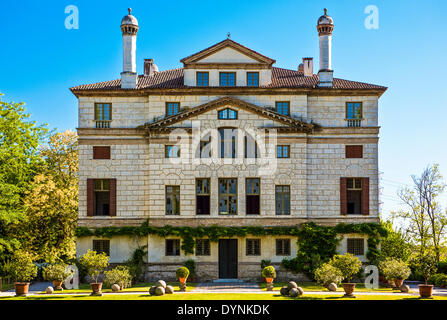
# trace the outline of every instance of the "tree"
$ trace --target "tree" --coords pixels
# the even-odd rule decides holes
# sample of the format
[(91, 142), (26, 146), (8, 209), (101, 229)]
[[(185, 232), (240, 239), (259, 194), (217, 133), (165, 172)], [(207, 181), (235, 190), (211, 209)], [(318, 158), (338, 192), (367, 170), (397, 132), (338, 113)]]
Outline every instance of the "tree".
[(420, 253), (423, 254), (427, 248), (433, 246), (438, 263), (439, 261), (442, 241), (445, 233), (447, 222), (447, 211), (443, 212), (437, 199), (440, 194), (444, 191), (446, 186), (442, 181), (442, 177), (439, 171), (437, 163), (426, 168), (420, 177), (412, 176), (414, 185), (411, 189), (407, 187), (400, 190), (398, 195), (407, 206), (407, 210), (401, 210), (393, 215), (402, 218), (408, 222), (407, 233), (412, 236), (413, 240), (419, 247)]
[(36, 175), (41, 170), (42, 162), (38, 148), (40, 143), (46, 138), (47, 130), (45, 125), (37, 126), (36, 123), (29, 120), (30, 115), (25, 113), (24, 103), (9, 103), (0, 101), (0, 266), (10, 259), (13, 252), (20, 247), (20, 243), (13, 231), (15, 226), (23, 221), (25, 209), (23, 201), (23, 198), (30, 189), (30, 184)]
[(48, 144), (41, 147), (41, 155), (45, 162), (41, 173), (35, 177), (31, 184), (31, 189), (24, 198), (26, 222), (18, 230), (24, 245), (29, 250), (36, 253), (40, 259), (52, 263), (59, 259), (65, 260), (75, 257), (75, 232), (78, 207), (78, 179), (77, 175), (78, 165), (77, 136), (72, 130), (51, 135)]
[(387, 231), (387, 236), (381, 240), (380, 260), (384, 260), (387, 258), (391, 258), (400, 259), (407, 262), (409, 260), (412, 250), (411, 245), (409, 242), (409, 236), (404, 232), (400, 229), (393, 229), (393, 223), (390, 219), (390, 221), (382, 222), (382, 224)]

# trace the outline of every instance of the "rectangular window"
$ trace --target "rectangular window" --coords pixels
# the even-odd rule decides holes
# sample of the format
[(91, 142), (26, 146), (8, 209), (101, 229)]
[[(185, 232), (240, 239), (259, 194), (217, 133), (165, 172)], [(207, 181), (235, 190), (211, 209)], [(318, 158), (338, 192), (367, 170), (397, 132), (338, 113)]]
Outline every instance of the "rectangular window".
[(357, 256), (362, 255), (364, 255), (364, 239), (360, 238), (350, 238), (352, 239), (347, 239), (347, 252)]
[(209, 86), (209, 73), (207, 72), (197, 72), (196, 74), (197, 86), (201, 87), (205, 87)]
[(108, 256), (110, 256), (110, 240), (93, 240), (93, 251), (95, 251), (99, 254), (100, 253), (104, 253)]
[(205, 178), (203, 179), (196, 179), (196, 214), (199, 215), (210, 215), (210, 180), (209, 178)]
[(290, 113), (289, 107), (290, 103), (291, 102), (285, 101), (277, 101), (275, 104), (276, 108), (276, 112), (280, 114), (288, 116)]
[(224, 215), (237, 215), (237, 179), (233, 178), (226, 178), (224, 179), (219, 179), (218, 183), (219, 201), (219, 214)]
[(286, 256), (290, 255), (290, 239), (276, 239), (276, 255), (279, 256)]
[(219, 129), (220, 147), (220, 158), (236, 158), (237, 152), (237, 139), (238, 135), (237, 133), (237, 129), (229, 128), (221, 128)]
[(196, 255), (199, 256), (210, 256), (210, 240), (208, 239), (196, 239)]
[(363, 145), (346, 145), (345, 148), (345, 157), (348, 158), (363, 158)]
[(246, 181), (246, 214), (249, 215), (259, 215), (260, 213), (260, 179), (258, 178), (247, 178)]
[(110, 123), (112, 119), (112, 105), (109, 103), (95, 103), (94, 118), (95, 116), (95, 127), (98, 128), (110, 128)]
[(176, 145), (166, 145), (165, 148), (165, 158), (180, 158), (180, 147)]
[(278, 145), (277, 148), (277, 158), (290, 158), (290, 146), (288, 145)]
[(166, 186), (166, 215), (180, 215), (180, 186)]
[(246, 255), (249, 256), (260, 256), (260, 239), (246, 239)]
[(93, 146), (93, 159), (109, 159), (111, 158), (111, 154), (110, 150), (111, 150), (110, 146)]
[(361, 122), (363, 118), (362, 111), (362, 103), (360, 102), (347, 102), (346, 105), (346, 116), (347, 126), (350, 127), (359, 127), (361, 126)]
[(258, 158), (258, 146), (256, 140), (252, 136), (247, 134), (244, 139), (244, 150), (245, 150), (244, 154), (245, 158)]
[(235, 87), (236, 85), (236, 73), (234, 72), (220, 72), (219, 78), (221, 87)]
[(290, 215), (290, 186), (286, 185), (278, 185), (276, 186), (275, 187), (275, 199), (276, 215)]
[(168, 256), (180, 256), (180, 240), (178, 239), (166, 239), (165, 242), (165, 255)]
[(257, 72), (247, 72), (247, 86), (254, 87), (258, 87), (259, 85), (259, 73)]
[(94, 183), (95, 203), (95, 209), (94, 216), (106, 216), (110, 215), (110, 180), (106, 179), (95, 179)]
[(347, 214), (355, 214), (359, 215), (362, 214), (362, 179), (360, 178), (349, 178), (346, 180), (347, 202)]
[(180, 103), (178, 102), (167, 102), (166, 105), (166, 115), (169, 116), (175, 115), (179, 113), (180, 105)]

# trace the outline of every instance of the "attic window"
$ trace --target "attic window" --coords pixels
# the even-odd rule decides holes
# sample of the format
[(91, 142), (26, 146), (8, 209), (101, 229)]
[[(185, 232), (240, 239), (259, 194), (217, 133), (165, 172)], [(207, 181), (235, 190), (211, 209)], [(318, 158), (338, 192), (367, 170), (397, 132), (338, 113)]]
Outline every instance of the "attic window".
[(247, 72), (247, 86), (252, 87), (258, 87), (259, 85), (259, 73), (257, 72)]
[(237, 119), (237, 111), (234, 110), (229, 108), (225, 108), (227, 109), (220, 110), (218, 113), (218, 119), (228, 120), (232, 120)]
[(220, 78), (219, 76), (220, 82), (220, 86), (223, 87), (235, 87), (236, 85), (236, 73), (234, 72), (220, 72)]

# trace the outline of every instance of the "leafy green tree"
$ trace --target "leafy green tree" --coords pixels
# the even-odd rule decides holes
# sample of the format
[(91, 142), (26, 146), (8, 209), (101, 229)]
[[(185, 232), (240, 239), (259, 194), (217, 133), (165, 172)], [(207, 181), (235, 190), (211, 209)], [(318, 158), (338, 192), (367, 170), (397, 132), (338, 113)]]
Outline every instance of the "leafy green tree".
[(42, 165), (42, 160), (39, 154), (39, 145), (45, 139), (47, 132), (45, 125), (39, 126), (36, 123), (29, 120), (30, 115), (25, 112), (24, 103), (8, 103), (0, 100), (0, 266), (10, 259), (13, 251), (20, 247), (20, 243), (13, 231), (16, 225), (23, 221), (25, 209), (23, 201), (24, 196), (31, 189), (30, 184), (36, 175), (40, 172)]
[(42, 168), (42, 173), (38, 174), (31, 183), (31, 189), (24, 198), (26, 222), (21, 225), (18, 231), (22, 243), (29, 250), (36, 253), (40, 259), (52, 263), (59, 259), (65, 260), (75, 258), (75, 232), (78, 207), (78, 180), (77, 176), (78, 164), (77, 134), (71, 130), (54, 134), (49, 137), (49, 142), (41, 147), (41, 155), (45, 162)]
[(336, 268), (340, 270), (344, 279), (349, 282), (351, 281), (352, 277), (356, 274), (361, 270), (362, 264), (359, 258), (349, 253), (342, 255), (336, 255), (330, 260), (329, 264)]
[(384, 260), (387, 258), (391, 258), (400, 259), (404, 261), (408, 261), (411, 255), (412, 250), (412, 246), (408, 235), (400, 229), (393, 229), (393, 222), (390, 220), (382, 223), (383, 227), (387, 230), (387, 236), (381, 239), (380, 260)]

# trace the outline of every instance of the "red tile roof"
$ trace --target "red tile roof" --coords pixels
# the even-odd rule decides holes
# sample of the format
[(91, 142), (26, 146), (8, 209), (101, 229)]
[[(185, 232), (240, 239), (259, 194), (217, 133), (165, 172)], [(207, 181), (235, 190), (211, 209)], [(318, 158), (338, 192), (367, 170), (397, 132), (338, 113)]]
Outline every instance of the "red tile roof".
[[(266, 86), (260, 86), (260, 88), (307, 88), (311, 89), (317, 87), (319, 77), (316, 75), (306, 77), (303, 73), (294, 70), (272, 67), (272, 83)], [(137, 90), (142, 89), (175, 89), (188, 88), (183, 81), (183, 68), (178, 68), (159, 72), (151, 76), (146, 76), (142, 75), (138, 76)], [(364, 89), (381, 90), (385, 91), (387, 88), (383, 86), (334, 78), (332, 89)], [(88, 90), (121, 90), (121, 81), (120, 79), (109, 81), (82, 85), (70, 88), (74, 92)], [(122, 89), (123, 90), (135, 90), (133, 89)]]

